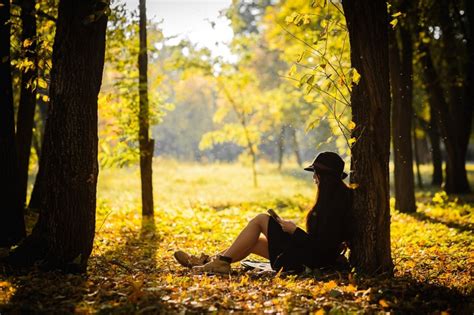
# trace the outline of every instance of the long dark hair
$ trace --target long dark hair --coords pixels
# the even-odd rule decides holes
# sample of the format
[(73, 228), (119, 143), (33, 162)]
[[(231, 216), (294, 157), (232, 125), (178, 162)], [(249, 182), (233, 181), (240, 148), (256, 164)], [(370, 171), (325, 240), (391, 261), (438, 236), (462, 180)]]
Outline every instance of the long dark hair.
[(306, 216), (306, 227), (308, 232), (311, 232), (311, 218), (315, 215), (319, 216), (324, 214), (324, 210), (333, 211), (336, 209), (346, 214), (344, 220), (349, 217), (352, 206), (352, 189), (340, 178), (332, 174), (322, 173), (323, 172), (317, 174), (319, 177), (319, 183), (315, 203)]

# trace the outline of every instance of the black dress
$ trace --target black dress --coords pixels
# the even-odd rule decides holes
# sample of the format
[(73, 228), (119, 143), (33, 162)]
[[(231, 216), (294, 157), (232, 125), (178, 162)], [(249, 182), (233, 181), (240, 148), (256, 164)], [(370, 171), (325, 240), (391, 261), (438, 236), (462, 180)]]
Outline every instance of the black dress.
[(273, 217), (269, 217), (268, 230), (268, 243), (269, 255), (270, 263), (273, 269), (277, 269), (274, 266), (276, 260), (278, 256), (282, 253), (290, 246), (291, 242), (291, 235), (283, 231), (281, 226)]
[(298, 227), (292, 235), (283, 231), (281, 225), (274, 219), (270, 216), (268, 227), (268, 243), (270, 263), (274, 270), (295, 271), (303, 271), (306, 265), (309, 268), (322, 267), (333, 265), (340, 254), (341, 244), (347, 239), (345, 231), (346, 229), (345, 215), (346, 209), (328, 208), (317, 211), (313, 211), (309, 219), (309, 234)]

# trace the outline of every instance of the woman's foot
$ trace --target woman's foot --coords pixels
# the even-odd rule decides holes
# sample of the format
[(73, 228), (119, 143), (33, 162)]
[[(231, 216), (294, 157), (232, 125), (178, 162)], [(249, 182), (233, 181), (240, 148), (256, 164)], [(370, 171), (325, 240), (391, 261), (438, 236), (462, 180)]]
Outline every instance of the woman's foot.
[(220, 273), (227, 274), (231, 272), (231, 268), (230, 263), (232, 262), (232, 258), (219, 255), (215, 257), (211, 260), (211, 261), (201, 266), (198, 266), (191, 268), (195, 271), (213, 273)]
[(210, 256), (203, 253), (199, 256), (192, 255), (188, 254), (183, 251), (177, 251), (173, 254), (175, 258), (182, 266), (190, 268), (197, 266), (201, 266), (209, 262), (210, 260)]

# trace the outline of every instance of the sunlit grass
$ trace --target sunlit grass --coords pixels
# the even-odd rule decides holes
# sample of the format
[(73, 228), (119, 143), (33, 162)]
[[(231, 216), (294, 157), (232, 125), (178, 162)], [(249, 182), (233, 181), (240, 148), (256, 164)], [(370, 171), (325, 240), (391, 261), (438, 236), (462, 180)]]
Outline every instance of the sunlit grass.
[[(249, 203), (270, 203), (295, 198), (314, 199), (315, 189), (312, 180), (311, 174), (294, 165), (286, 166), (281, 173), (277, 171), (277, 165), (263, 162), (258, 165), (258, 188), (253, 187), (252, 173), (250, 167), (239, 164), (225, 164), (227, 163), (202, 165), (195, 163), (178, 162), (171, 160), (155, 159), (153, 166), (153, 183), (155, 204), (159, 207), (172, 206), (191, 206), (195, 204), (201, 205), (206, 204), (212, 207), (224, 207), (236, 204)], [(113, 204), (122, 205), (127, 202), (139, 203), (140, 193), (140, 178), (139, 169), (135, 167), (122, 169), (105, 169), (100, 172), (98, 187), (98, 198), (110, 200)]]

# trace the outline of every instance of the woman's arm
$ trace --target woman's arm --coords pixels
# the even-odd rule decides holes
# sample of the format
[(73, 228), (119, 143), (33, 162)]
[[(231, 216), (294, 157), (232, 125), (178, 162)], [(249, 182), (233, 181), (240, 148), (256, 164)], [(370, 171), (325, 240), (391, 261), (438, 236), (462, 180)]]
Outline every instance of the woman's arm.
[(280, 218), (279, 217), (278, 222), (281, 226), (283, 231), (290, 234), (293, 234), (298, 227), (296, 225), (293, 221), (285, 220), (284, 220)]

